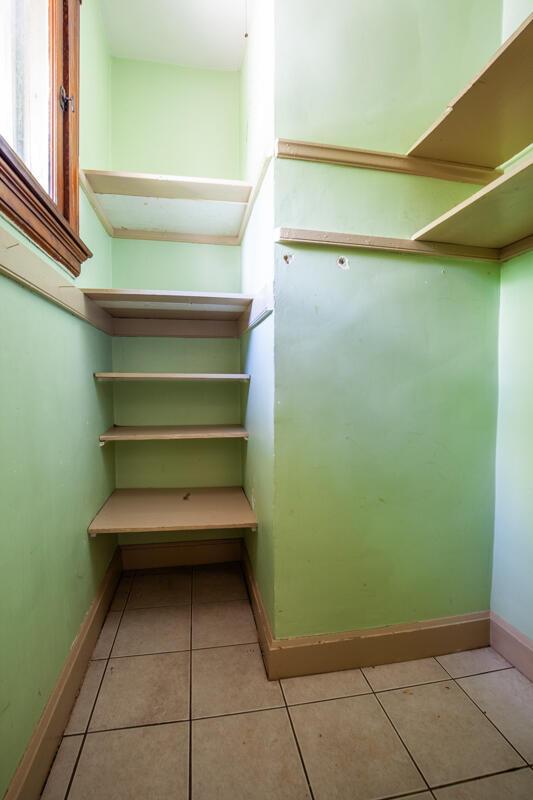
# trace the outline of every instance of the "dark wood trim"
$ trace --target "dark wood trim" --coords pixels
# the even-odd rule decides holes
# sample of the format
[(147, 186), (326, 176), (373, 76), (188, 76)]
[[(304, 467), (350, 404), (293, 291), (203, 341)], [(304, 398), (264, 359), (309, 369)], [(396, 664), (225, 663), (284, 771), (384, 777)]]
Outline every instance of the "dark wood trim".
[(69, 224), (56, 205), (2, 136), (0, 136), (0, 211), (47, 253), (64, 266), (74, 275), (79, 275), (82, 263), (93, 255)]
[[(62, 112), (62, 141), (57, 144), (63, 155), (63, 174), (58, 177), (58, 181), (62, 182), (62, 204), (59, 206), (74, 231), (79, 232), (79, 86), (80, 52), (79, 44), (80, 28), (80, 0), (61, 0), (63, 8), (62, 39), (62, 57), (63, 75), (61, 84), (72, 101), (66, 111)], [(59, 89), (55, 97), (59, 97)]]

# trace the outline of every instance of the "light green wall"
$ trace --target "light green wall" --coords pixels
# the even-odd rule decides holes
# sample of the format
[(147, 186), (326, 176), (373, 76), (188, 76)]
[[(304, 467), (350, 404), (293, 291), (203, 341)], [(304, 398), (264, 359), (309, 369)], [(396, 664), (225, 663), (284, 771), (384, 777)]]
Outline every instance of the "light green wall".
[(276, 225), (331, 231), (409, 238), (418, 230), (479, 189), (479, 186), (395, 173), (298, 161), (278, 160), (275, 165), (276, 187)]
[(533, 13), (533, 0), (502, 0), (502, 41), (505, 41), (524, 20), (529, 14)]
[(112, 74), (112, 164), (114, 170), (232, 179), (240, 178), (240, 133), (239, 128), (240, 106), (239, 76), (237, 72), (191, 69), (166, 64), (118, 59), (113, 59)]
[(113, 239), (113, 286), (120, 288), (142, 289), (147, 288), (154, 289), (213, 292), (240, 292), (240, 248), (235, 246), (224, 246), (183, 243)]
[[(371, 627), (488, 609), (490, 596), (497, 380), (498, 269), (490, 264), (326, 248), (278, 247), (275, 272), (274, 555), (274, 631), (278, 638)], [(400, 3), (338, 1), (335, 12), (317, 1), (285, 0), (276, 4), (276, 136), (397, 152), (405, 151), (498, 47), (502, 12), (498, 1), (455, 0), (442, 4), (405, 0)], [(409, 238), (416, 230), (474, 192), (477, 186), (403, 175), (300, 162), (281, 161), (275, 164), (275, 225)], [(348, 257), (350, 270), (342, 270), (335, 264), (340, 254)], [(288, 266), (280, 257), (286, 252), (295, 256)]]
[(532, 575), (533, 553), (533, 419), (531, 410), (533, 406), (533, 320), (531, 312), (533, 301), (533, 252), (507, 262), (502, 268), (499, 347), (499, 395), (496, 470), (496, 505), (493, 584), (491, 609), (533, 640), (533, 584)]
[(80, 10), (80, 166), (84, 169), (111, 169), (111, 110), (112, 106), (111, 85), (111, 58), (106, 38), (100, 0), (85, 0)]
[(251, 182), (257, 181), (265, 159), (272, 154), (274, 138), (274, 79), (275, 71), (274, 48), (274, 12), (275, 0), (247, 0), (248, 32), (241, 71), (241, 168), (242, 178)]
[(393, 152), (405, 152), (444, 109), (447, 103), (484, 64), (500, 44), (501, 0), (336, 0), (333, 8), (322, 0), (276, 0), (276, 136)]
[(114, 482), (113, 451), (98, 448), (98, 436), (112, 421), (112, 405), (104, 390), (93, 383), (92, 372), (111, 368), (111, 347), (109, 337), (6, 278), (0, 277), (0, 372), (2, 379), (0, 390), (0, 479), (3, 519), (0, 536), (0, 641), (0, 742), (0, 797), (6, 788), (55, 683), (115, 547), (114, 537), (90, 543), (86, 533), (88, 524), (111, 490)]
[[(80, 165), (82, 169), (111, 169), (111, 59), (107, 44), (99, 0), (88, 0), (80, 7)], [(80, 187), (80, 236), (94, 254), (83, 266), (81, 274), (76, 281), (79, 286), (106, 287), (112, 286), (112, 241), (95, 214), (84, 193)]]
[[(275, 634), (282, 637), (384, 625), (488, 609), (489, 604), (496, 394), (498, 271), (497, 266), (408, 256), (298, 247), (289, 266), (280, 257), (287, 249), (279, 248), (276, 270), (275, 538), (276, 542)], [(348, 256), (350, 270), (340, 270), (335, 263), (340, 254)]]

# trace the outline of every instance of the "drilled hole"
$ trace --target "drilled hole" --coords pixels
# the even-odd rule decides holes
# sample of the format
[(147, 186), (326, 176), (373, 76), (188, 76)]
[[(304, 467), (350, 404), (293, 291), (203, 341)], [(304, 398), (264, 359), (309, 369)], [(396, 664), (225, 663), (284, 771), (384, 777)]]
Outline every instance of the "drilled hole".
[(349, 262), (347, 257), (341, 256), (337, 259), (337, 265), (340, 269), (345, 270), (349, 270)]

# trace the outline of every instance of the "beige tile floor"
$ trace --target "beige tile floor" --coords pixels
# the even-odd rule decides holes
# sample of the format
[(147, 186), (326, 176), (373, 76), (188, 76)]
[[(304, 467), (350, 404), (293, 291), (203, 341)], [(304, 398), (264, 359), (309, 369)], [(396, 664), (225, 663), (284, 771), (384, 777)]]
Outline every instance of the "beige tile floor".
[(490, 648), (397, 664), (270, 682), (266, 679), (246, 590), (239, 566), (232, 564), (122, 577), (42, 797), (46, 800), (275, 800), (382, 800), (389, 798), (432, 800), (533, 800), (533, 685)]

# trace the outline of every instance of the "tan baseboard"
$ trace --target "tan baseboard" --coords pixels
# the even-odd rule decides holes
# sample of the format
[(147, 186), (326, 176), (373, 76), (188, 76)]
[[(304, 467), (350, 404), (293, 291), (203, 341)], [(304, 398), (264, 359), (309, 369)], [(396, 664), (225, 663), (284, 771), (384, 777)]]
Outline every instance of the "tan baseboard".
[(60, 675), (6, 793), (4, 800), (38, 800), (65, 728), (114, 593), (121, 573), (121, 564), (120, 555), (117, 549), (72, 645)]
[(278, 639), (273, 638), (269, 620), (246, 552), (243, 561), (266, 670), (271, 680), (417, 659), (486, 646), (489, 642), (489, 611), (379, 628), (349, 631), (341, 633)]
[(491, 612), (490, 619), (490, 636), (491, 646), (529, 679), (533, 681), (533, 640), (521, 633), (520, 631), (493, 612)]
[(165, 568), (227, 562), (234, 561), (240, 561), (242, 557), (242, 538), (219, 539), (146, 544), (120, 545), (123, 570), (131, 570)]

